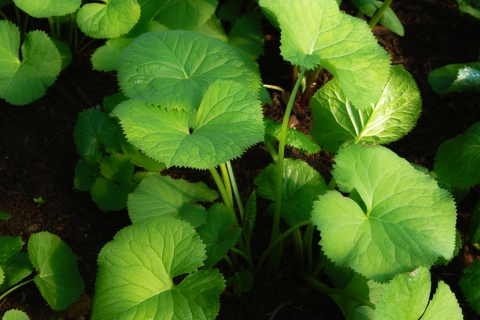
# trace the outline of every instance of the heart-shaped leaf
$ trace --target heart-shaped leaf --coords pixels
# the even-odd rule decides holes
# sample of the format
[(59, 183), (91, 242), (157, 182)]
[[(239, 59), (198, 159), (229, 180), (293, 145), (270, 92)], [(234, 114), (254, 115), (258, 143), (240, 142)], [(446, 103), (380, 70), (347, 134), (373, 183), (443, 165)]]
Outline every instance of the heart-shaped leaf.
[(116, 38), (128, 32), (137, 22), (140, 16), (140, 6), (136, 0), (100, 0), (104, 3), (90, 3), (86, 4), (79, 9), (77, 13), (77, 23), (80, 29), (87, 35), (93, 38)]
[[(205, 246), (191, 224), (169, 216), (163, 215), (145, 219), (125, 228), (116, 234), (113, 240), (102, 249), (98, 257), (99, 268), (96, 283), (96, 296), (93, 303), (92, 319), (116, 319), (120, 318), (139, 319), (214, 319), (219, 312), (219, 296), (225, 287), (224, 281), (218, 270), (197, 271), (205, 257)], [(188, 274), (179, 284), (174, 284), (173, 277)]]
[(167, 31), (149, 32), (139, 37), (124, 50), (120, 59), (118, 76), (120, 85), (126, 95), (140, 101), (158, 105), (169, 110), (174, 109), (180, 109), (191, 111), (197, 108), (210, 84), (218, 79), (238, 81), (256, 93), (260, 87), (260, 79), (258, 69), (253, 61), (240, 51), (218, 39), (212, 38), (197, 32), (179, 30)]
[(34, 280), (42, 295), (49, 304), (53, 310), (62, 310), (79, 298), (85, 287), (83, 280), (78, 271), (75, 256), (69, 246), (58, 237), (47, 232), (42, 232), (31, 235), (28, 244), (28, 254), (31, 261), (38, 273), (35, 277)]
[(255, 93), (237, 82), (219, 80), (210, 86), (204, 96), (196, 113), (191, 114), (181, 110), (170, 110), (164, 109), (134, 100), (130, 100), (122, 103), (114, 109), (113, 114), (118, 117), (127, 139), (134, 145), (145, 152), (149, 156), (158, 161), (164, 162), (168, 168), (173, 165), (203, 169), (211, 168), (240, 156), (247, 148), (263, 139), (263, 118), (260, 104)]
[(419, 89), (411, 75), (399, 65), (391, 68), (390, 76), (377, 102), (360, 110), (353, 106), (350, 101), (344, 94), (340, 87), (338, 80), (334, 79), (318, 90), (311, 101), (312, 110), (315, 119), (311, 134), (318, 143), (330, 152), (336, 152), (340, 146), (347, 141), (358, 144), (363, 142), (368, 143), (385, 144), (398, 140), (409, 132), (414, 126), (421, 112), (421, 101)]
[(281, 53), (285, 60), (297, 65), (312, 69), (320, 64), (338, 78), (340, 86), (347, 96), (357, 108), (365, 108), (378, 101), (388, 76), (390, 61), (388, 54), (378, 43), (365, 21), (359, 19), (340, 12), (338, 5), (335, 0), (301, 0), (293, 1), (271, 0), (260, 0), (259, 5), (278, 20), (282, 33), (282, 40)]
[(81, 0), (46, 0), (42, 1), (20, 0), (14, 0), (16, 6), (30, 15), (30, 16), (38, 18), (45, 18), (53, 16), (60, 16), (72, 13), (78, 10), (81, 4)]
[(11, 21), (1, 20), (0, 25), (0, 97), (14, 105), (25, 105), (38, 99), (44, 95), (48, 87), (53, 84), (61, 70), (61, 59), (60, 54), (54, 44), (46, 34), (42, 31), (36, 30), (26, 34), (24, 42), (21, 47), (21, 60), (19, 56), (20, 34), (18, 28)]
[(129, 218), (135, 223), (149, 217), (164, 215), (175, 216), (190, 223), (192, 226), (196, 227), (205, 223), (207, 216), (206, 210), (202, 206), (193, 203), (198, 201), (211, 202), (218, 197), (218, 193), (210, 189), (202, 182), (195, 183), (191, 183), (181, 179), (175, 180), (168, 176), (155, 176), (144, 179), (137, 188), (128, 198)]
[(313, 203), (312, 221), (321, 232), (321, 246), (326, 255), (339, 266), (348, 266), (369, 278), (379, 282), (385, 282), (391, 279), (397, 274), (410, 271), (419, 266), (431, 266), (440, 255), (448, 259), (452, 257), (455, 245), (456, 207), (451, 195), (446, 191), (439, 188), (435, 180), (413, 168), (408, 162), (384, 147), (378, 146), (369, 147), (357, 145), (353, 145), (340, 150), (335, 159), (336, 164), (332, 173), (335, 180), (351, 186), (355, 189), (351, 195), (357, 202), (336, 191), (328, 192)]

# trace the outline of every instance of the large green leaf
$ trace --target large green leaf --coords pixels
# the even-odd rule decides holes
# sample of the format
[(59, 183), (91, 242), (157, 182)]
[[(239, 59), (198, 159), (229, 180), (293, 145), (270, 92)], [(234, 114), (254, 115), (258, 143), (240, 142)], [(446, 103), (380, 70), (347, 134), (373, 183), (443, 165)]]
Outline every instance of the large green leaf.
[[(394, 32), (401, 36), (404, 36), (404, 29), (402, 24), (398, 18), (393, 10), (389, 6), (381, 17), (379, 23)], [(375, 14), (378, 9), (382, 6), (383, 2), (375, 0), (352, 0), (352, 3), (362, 12), (371, 18)]]
[(480, 313), (480, 292), (478, 289), (480, 286), (480, 259), (475, 259), (465, 270), (464, 268), (464, 273), (458, 284), (459, 284), (462, 290), (464, 296), (469, 303), (472, 308), (478, 313)]
[(18, 28), (11, 21), (1, 20), (0, 23), (0, 97), (14, 105), (25, 105), (38, 99), (44, 95), (48, 87), (53, 84), (61, 70), (61, 59), (60, 54), (54, 44), (46, 34), (42, 31), (36, 30), (26, 34), (25, 39), (21, 47), (21, 60), (19, 56), (20, 34)]
[[(280, 214), (288, 225), (292, 226), (302, 221), (310, 219), (313, 201), (317, 196), (322, 194), (326, 191), (327, 187), (325, 182), (320, 174), (305, 162), (301, 160), (287, 159), (284, 160), (284, 168), (282, 187), (282, 202)], [(258, 194), (266, 199), (275, 200), (276, 178), (277, 163), (273, 163), (261, 172), (256, 178), (254, 182), (259, 186)]]
[(453, 186), (462, 187), (469, 187), (480, 182), (480, 122), (477, 122), (466, 130), (463, 134), (448, 140), (441, 144), (435, 155), (434, 170), (439, 180)]
[(382, 146), (367, 146), (353, 145), (340, 150), (335, 159), (336, 164), (332, 174), (337, 183), (348, 185), (354, 188), (350, 199), (335, 191), (331, 191), (321, 196), (314, 204), (312, 220), (321, 232), (321, 246), (326, 255), (339, 266), (348, 266), (369, 278), (379, 282), (386, 282), (399, 273), (408, 272), (419, 266), (431, 266), (440, 255), (448, 259), (452, 257), (455, 245), (455, 233), (456, 211), (455, 204), (449, 192), (439, 188), (435, 180), (413, 168), (408, 162)]
[(210, 84), (219, 79), (238, 81), (256, 93), (260, 87), (260, 79), (258, 69), (253, 61), (240, 51), (218, 39), (212, 38), (197, 32), (178, 30), (147, 33), (139, 37), (123, 51), (120, 59), (118, 76), (120, 85), (126, 95), (140, 101), (159, 105), (163, 108), (172, 109), (181, 109), (190, 111), (197, 108)]
[(140, 6), (136, 0), (100, 0), (104, 3), (90, 3), (86, 4), (79, 9), (77, 13), (77, 23), (79, 28), (87, 35), (93, 38), (116, 38), (128, 32), (138, 22), (140, 15)]
[(233, 224), (228, 213), (228, 210), (225, 205), (221, 203), (218, 203), (211, 206), (208, 210), (207, 222), (198, 229), (198, 233), (206, 247), (207, 257), (204, 262), (204, 268), (209, 269), (216, 263), (223, 258), (228, 251), (237, 243), (239, 237), (242, 232), (242, 228), (234, 225)]
[(155, 20), (173, 30), (177, 29), (190, 30), (194, 30), (210, 18), (217, 6), (219, 0), (160, 0), (160, 5), (164, 4), (155, 17)]
[(68, 14), (75, 12), (79, 8), (81, 4), (81, 0), (45, 0), (41, 1), (21, 0), (14, 0), (15, 5), (27, 13), (31, 16), (38, 18), (45, 18), (53, 16), (60, 16)]
[(390, 62), (388, 54), (378, 43), (365, 21), (361, 20), (340, 12), (338, 5), (335, 0), (303, 0), (293, 1), (271, 0), (260, 0), (259, 4), (279, 21), (282, 32), (282, 43), (281, 50), (283, 58), (293, 63), (313, 70), (319, 63), (339, 79), (340, 86), (347, 96), (357, 108), (365, 108), (377, 102), (388, 76)]
[(480, 93), (480, 62), (472, 62), (474, 63), (453, 64), (435, 69), (428, 74), (428, 80), (434, 91), (439, 94), (444, 94), (454, 92), (470, 91)]
[(195, 227), (205, 223), (207, 216), (207, 211), (200, 205), (194, 203), (198, 201), (211, 202), (217, 198), (218, 193), (208, 188), (203, 182), (191, 183), (181, 179), (175, 180), (168, 176), (155, 176), (144, 179), (137, 188), (128, 198), (128, 204), (129, 216), (133, 223), (137, 222), (152, 216), (168, 215), (177, 217), (188, 222)]
[(45, 232), (41, 232), (32, 235), (29, 240), (28, 245), (28, 254), (31, 261), (38, 273), (35, 277), (34, 280), (42, 295), (49, 304), (53, 310), (62, 310), (77, 300), (85, 288), (83, 280), (78, 271), (76, 259), (74, 254), (68, 245), (61, 240), (58, 236)]
[(264, 129), (260, 104), (255, 93), (237, 82), (219, 80), (211, 85), (204, 95), (197, 112), (191, 114), (181, 110), (174, 110), (170, 111), (134, 100), (130, 100), (122, 103), (114, 109), (113, 114), (118, 117), (128, 141), (143, 151), (149, 156), (158, 161), (164, 162), (168, 168), (173, 165), (203, 169), (211, 168), (240, 156), (247, 148), (263, 139), (263, 133)]
[[(164, 215), (145, 219), (121, 230), (101, 251), (98, 258), (99, 268), (96, 284), (96, 292), (93, 303), (92, 319), (214, 319), (219, 311), (219, 296), (225, 287), (224, 281), (218, 270), (197, 271), (205, 257), (205, 246), (198, 235), (190, 224), (172, 217)], [(179, 284), (174, 284), (173, 277), (188, 274)]]
[(366, 143), (385, 144), (398, 140), (409, 132), (414, 126), (421, 112), (421, 100), (419, 90), (412, 76), (399, 65), (391, 68), (390, 76), (381, 96), (376, 103), (359, 110), (352, 105), (350, 100), (346, 97), (341, 89), (337, 79), (330, 81), (315, 94), (311, 101), (311, 105), (315, 121), (312, 128), (312, 137), (322, 146), (329, 151), (336, 152), (343, 143)]

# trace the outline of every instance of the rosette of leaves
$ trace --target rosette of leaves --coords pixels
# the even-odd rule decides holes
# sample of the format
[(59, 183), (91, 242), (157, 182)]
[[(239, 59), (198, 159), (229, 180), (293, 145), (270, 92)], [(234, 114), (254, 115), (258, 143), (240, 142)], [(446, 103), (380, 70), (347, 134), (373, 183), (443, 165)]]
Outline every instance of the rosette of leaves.
[(332, 173), (337, 185), (347, 186), (341, 190), (350, 194), (347, 198), (338, 191), (329, 191), (320, 197), (314, 203), (311, 219), (320, 231), (322, 237), (320, 244), (324, 253), (338, 266), (347, 266), (368, 278), (380, 282), (390, 281), (397, 274), (410, 271), (419, 266), (431, 267), (440, 256), (448, 260), (453, 256), (455, 245), (456, 207), (451, 195), (446, 191), (439, 188), (435, 180), (412, 167), (406, 160), (400, 158), (391, 151), (381, 146), (370, 147), (357, 145), (352, 145), (339, 151), (335, 159), (336, 164)]
[(428, 80), (434, 91), (439, 94), (443, 94), (466, 91), (480, 93), (480, 62), (472, 62), (474, 63), (452, 64), (432, 70), (428, 76)]
[(374, 104), (360, 108), (356, 108), (342, 90), (337, 80), (335, 78), (317, 91), (311, 101), (314, 120), (311, 133), (316, 142), (330, 152), (335, 152), (343, 145), (364, 143), (369, 144), (386, 144), (398, 140), (409, 132), (414, 126), (421, 112), (421, 100), (419, 90), (411, 75), (399, 65), (391, 67), (391, 73), (379, 99)]

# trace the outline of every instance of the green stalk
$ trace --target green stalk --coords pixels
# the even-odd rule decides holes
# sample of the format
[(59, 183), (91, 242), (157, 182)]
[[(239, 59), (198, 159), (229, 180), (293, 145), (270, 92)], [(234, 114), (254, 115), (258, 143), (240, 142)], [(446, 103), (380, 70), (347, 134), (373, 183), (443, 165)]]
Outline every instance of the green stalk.
[(299, 229), (297, 229), (292, 233), (292, 237), (294, 246), (294, 263), (296, 266), (298, 271), (299, 270), (304, 270), (304, 255), (302, 238)]
[(244, 212), (243, 204), (240, 197), (237, 186), (236, 181), (232, 167), (230, 161), (227, 161), (226, 163), (228, 171), (228, 173), (230, 177), (231, 184), (235, 197), (239, 211), (241, 219), (242, 221)]
[(3, 294), (0, 297), (0, 301), (10, 293), (15, 290), (29, 283), (34, 281), (34, 279), (30, 279), (11, 288)]
[(274, 146), (273, 144), (273, 140), (272, 139), (265, 136), (264, 144), (266, 147), (272, 158), (273, 162), (275, 162), (278, 160), (278, 156), (277, 151)]
[(244, 258), (247, 262), (248, 263), (248, 267), (251, 271), (253, 269), (253, 265), (251, 257), (250, 258), (247, 254), (240, 250), (234, 247), (233, 246), (230, 250), (235, 253), (239, 255)]
[(385, 0), (381, 6), (375, 13), (371, 19), (369, 23), (369, 27), (372, 28), (375, 26), (383, 15), (387, 8), (389, 7), (393, 0)]
[(232, 261), (228, 256), (226, 253), (223, 257), (224, 259), (231, 269), (234, 274), (236, 271), (236, 270)]
[(72, 13), (70, 16), (70, 22), (69, 33), (67, 42), (69, 47), (72, 48), (72, 42), (73, 34), (75, 30), (75, 13)]
[(54, 22), (53, 17), (48, 17), (48, 20), (50, 31), (51, 36), (55, 39), (57, 38), (56, 36)]
[(277, 90), (281, 92), (285, 92), (286, 91), (282, 88), (278, 86), (274, 85), (265, 84), (263, 85), (265, 88)]
[(313, 257), (312, 250), (313, 252), (312, 243), (313, 240), (314, 226), (311, 224), (307, 226), (303, 240), (304, 248), (305, 251), (307, 256), (307, 262), (308, 266), (307, 269), (310, 273), (311, 272), (313, 267)]
[(320, 261), (317, 265), (312, 274), (312, 276), (316, 278), (325, 265), (326, 265), (327, 261), (328, 261), (326, 256), (323, 256)]
[(209, 169), (214, 179), (224, 202), (226, 206), (226, 207), (230, 209), (228, 211), (232, 222), (235, 226), (239, 226), (238, 220), (235, 213), (233, 209), (233, 205), (231, 201), (231, 198), (228, 197), (228, 194), (225, 188), (225, 186), (220, 177), (216, 169), (215, 168), (211, 168)]
[(8, 17), (4, 14), (2, 10), (0, 10), (0, 17), (1, 17), (6, 20), (9, 20)]
[(350, 291), (342, 289), (335, 288), (331, 288), (327, 286), (322, 282), (313, 277), (312, 277), (302, 272), (298, 275), (310, 284), (316, 290), (323, 293), (332, 295), (341, 295), (349, 297), (359, 302), (364, 305), (369, 307), (375, 310), (376, 306), (373, 303), (361, 297)]
[(225, 164), (223, 162), (220, 166), (221, 172), (222, 172), (223, 180), (228, 197), (233, 209), (233, 200), (232, 189), (229, 177), (228, 171)]
[(278, 152), (278, 156), (276, 172), (275, 204), (272, 230), (271, 237), (271, 244), (275, 242), (279, 235), (280, 219), (281, 199), (283, 183), (283, 168), (284, 156), (286, 140), (286, 135), (290, 116), (297, 92), (306, 69), (302, 68), (294, 87), (287, 105), (281, 129)]
[(312, 85), (315, 79), (317, 78), (319, 74), (323, 69), (323, 68), (320, 64), (314, 71), (307, 81), (305, 90), (302, 95), (300, 101), (300, 106), (303, 107), (305, 106), (306, 102), (309, 97), (313, 96), (314, 90), (315, 89)]

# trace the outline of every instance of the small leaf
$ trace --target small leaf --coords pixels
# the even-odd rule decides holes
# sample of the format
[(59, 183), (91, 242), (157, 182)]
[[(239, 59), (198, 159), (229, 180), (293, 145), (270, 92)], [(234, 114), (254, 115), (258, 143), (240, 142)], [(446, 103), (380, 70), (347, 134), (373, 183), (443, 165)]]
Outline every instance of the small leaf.
[(99, 170), (99, 164), (97, 163), (91, 164), (87, 162), (82, 158), (77, 162), (77, 164), (75, 168), (75, 172), (74, 185), (77, 190), (89, 192), (98, 176)]
[(454, 293), (450, 290), (449, 286), (442, 281), (439, 281), (437, 290), (432, 299), (423, 316), (420, 320), (434, 320), (439, 319), (464, 320), (462, 310), (459, 305)]
[[(287, 128), (287, 132), (286, 139), (285, 143), (303, 152), (310, 154), (314, 154), (320, 151), (320, 147), (306, 135), (301, 132), (291, 128)], [(280, 123), (276, 123), (271, 120), (267, 118), (264, 118), (265, 126), (265, 133), (273, 137), (278, 141), (280, 138), (281, 126), (283, 125)]]
[(154, 172), (160, 172), (166, 168), (165, 164), (157, 161), (149, 157), (144, 153), (127, 141), (126, 137), (122, 134), (120, 138), (119, 138), (122, 149), (125, 155), (131, 158), (131, 162), (137, 166), (144, 168), (149, 171)]
[(222, 259), (225, 255), (237, 242), (242, 231), (241, 227), (234, 226), (231, 220), (226, 207), (224, 204), (217, 203), (212, 205), (208, 210), (208, 215), (206, 223), (200, 227), (197, 231), (206, 247), (207, 258), (204, 261), (204, 269), (211, 269), (218, 261)]
[(360, 110), (354, 107), (342, 91), (339, 85), (338, 80), (334, 79), (318, 90), (310, 102), (315, 120), (312, 129), (312, 137), (323, 147), (331, 152), (336, 152), (342, 144), (349, 140), (355, 143), (364, 143), (385, 144), (398, 140), (409, 132), (414, 126), (421, 112), (421, 100), (419, 90), (412, 76), (399, 65), (391, 68), (390, 76), (378, 101), (370, 106), (366, 106)]
[(454, 92), (470, 91), (480, 93), (480, 62), (472, 62), (474, 63), (454, 64), (448, 65), (432, 70), (428, 76), (428, 80), (434, 91), (439, 94), (444, 94)]
[(4, 211), (1, 211), (0, 209), (0, 219), (7, 220), (11, 218), (11, 215), (8, 213)]
[(23, 243), (23, 242), (20, 236), (15, 237), (9, 236), (0, 236), (0, 265), (2, 265), (6, 262), (18, 252), (22, 249)]
[(42, 295), (49, 304), (53, 310), (62, 310), (77, 300), (85, 288), (83, 280), (78, 271), (75, 256), (69, 246), (62, 241), (58, 236), (45, 232), (41, 232), (32, 235), (29, 240), (28, 245), (28, 254), (31, 261), (38, 273), (35, 277), (34, 280)]
[[(393, 10), (389, 6), (380, 18), (379, 23), (390, 30), (401, 36), (404, 36), (404, 29), (402, 24), (398, 18)], [(374, 0), (352, 0), (352, 2), (358, 9), (369, 17), (372, 17), (381, 6), (382, 6), (383, 2)]]
[(237, 47), (250, 57), (251, 59), (255, 60), (263, 53), (264, 37), (261, 26), (261, 21), (262, 17), (260, 13), (256, 12), (250, 12), (237, 20), (232, 29), (228, 35), (228, 43)]
[(137, 22), (140, 16), (140, 5), (134, 0), (102, 0), (103, 3), (87, 3), (78, 10), (77, 15), (77, 23), (79, 28), (87, 35), (93, 38), (116, 38), (128, 32)]
[(235, 273), (234, 286), (235, 288), (235, 283), (238, 283), (238, 287), (240, 288), (241, 292), (249, 292), (253, 288), (254, 282), (254, 277), (251, 272), (247, 269), (242, 269)]
[(466, 268), (464, 269), (464, 273), (458, 284), (459, 284), (462, 290), (464, 296), (469, 303), (470, 306), (478, 313), (480, 313), (480, 292), (478, 289), (480, 285), (480, 259), (476, 259)]
[(210, 18), (214, 12), (218, 4), (218, 0), (161, 0), (164, 3), (163, 7), (155, 17), (155, 20), (173, 30), (177, 29), (190, 30), (194, 30)]
[(378, 43), (365, 21), (359, 19), (340, 12), (338, 5), (335, 0), (300, 0), (289, 2), (278, 0), (260, 0), (259, 3), (261, 7), (276, 18), (280, 24), (282, 40), (281, 53), (285, 60), (311, 70), (320, 64), (338, 78), (341, 88), (357, 108), (362, 109), (376, 103), (387, 80), (390, 61), (388, 54)]
[(4, 315), (2, 318), (2, 320), (30, 320), (30, 319), (27, 314), (22, 311), (18, 310), (8, 310)]
[[(101, 251), (98, 258), (99, 268), (96, 284), (96, 296), (93, 303), (92, 319), (117, 319), (117, 317), (135, 319), (214, 319), (219, 312), (219, 296), (225, 287), (224, 281), (218, 270), (196, 271), (205, 258), (205, 246), (190, 224), (175, 218), (163, 215), (145, 219), (121, 230)], [(173, 282), (173, 277), (188, 274), (178, 285)]]
[(42, 31), (36, 30), (26, 34), (24, 42), (21, 47), (21, 60), (19, 56), (20, 34), (18, 28), (11, 21), (0, 20), (0, 50), (2, 58), (0, 62), (0, 97), (14, 105), (25, 105), (38, 99), (44, 95), (48, 87), (50, 87), (56, 79), (61, 69), (61, 59), (60, 54), (54, 44), (46, 34)]
[(468, 187), (480, 183), (480, 158), (480, 122), (477, 122), (466, 130), (463, 134), (448, 140), (442, 143), (436, 153), (434, 165), (434, 170), (437, 175), (439, 180), (453, 186), (462, 187)]
[(145, 179), (140, 183), (136, 189), (128, 198), (128, 204), (129, 216), (133, 223), (137, 222), (152, 216), (168, 215), (177, 217), (188, 222), (196, 227), (205, 223), (207, 214), (206, 210), (201, 206), (194, 203), (198, 201), (211, 202), (218, 197), (217, 192), (209, 189), (203, 182), (191, 183), (181, 179), (175, 180), (168, 176), (159, 176), (155, 175)]
[(123, 51), (134, 39), (118, 38), (107, 40), (105, 44), (97, 49), (91, 56), (92, 65), (94, 70), (105, 71), (113, 71), (118, 69), (118, 65), (120, 56)]
[(61, 59), (61, 70), (63, 70), (69, 65), (72, 60), (72, 54), (70, 49), (68, 45), (65, 43), (61, 41), (55, 39), (51, 39), (58, 51), (59, 51)]
[(263, 125), (261, 108), (256, 94), (238, 83), (231, 81), (218, 80), (209, 87), (202, 100), (197, 113), (192, 115), (193, 123), (189, 123), (190, 114), (180, 110), (168, 110), (131, 100), (122, 103), (114, 109), (113, 114), (118, 117), (129, 142), (133, 144), (155, 160), (162, 162), (168, 167), (172, 166), (191, 167), (201, 169), (211, 168), (240, 156), (246, 149), (263, 139)]
[(118, 76), (120, 85), (126, 95), (140, 101), (155, 104), (168, 109), (180, 109), (191, 111), (197, 108), (210, 84), (220, 78), (224, 80), (233, 80), (241, 83), (256, 93), (260, 86), (259, 72), (254, 62), (245, 54), (220, 40), (212, 38), (197, 32), (179, 30), (169, 31), (151, 32), (141, 35), (124, 50), (121, 56)]
[[(309, 220), (311, 216), (312, 202), (316, 197), (324, 193), (327, 189), (326, 183), (319, 173), (302, 160), (287, 159), (284, 160), (283, 172), (282, 195), (282, 204), (280, 214), (287, 224), (292, 226), (305, 220)], [(258, 191), (259, 195), (267, 199), (275, 200), (276, 172), (277, 164), (273, 163), (261, 172), (257, 177), (254, 182), (259, 187)]]
[(339, 266), (348, 266), (369, 278), (379, 282), (389, 281), (397, 274), (410, 271), (419, 266), (431, 266), (440, 255), (448, 259), (452, 257), (455, 245), (455, 233), (456, 211), (455, 204), (450, 194), (444, 190), (439, 188), (435, 180), (416, 170), (405, 160), (399, 157), (391, 151), (381, 146), (368, 147), (353, 145), (340, 150), (335, 158), (336, 164), (332, 173), (334, 179), (352, 186), (361, 198), (365, 210), (356, 202), (336, 191), (328, 192), (313, 203), (312, 221), (321, 232), (320, 245), (327, 256)]
[(53, 0), (43, 1), (19, 0), (14, 0), (16, 6), (27, 13), (31, 16), (37, 18), (45, 18), (53, 16), (61, 16), (72, 13), (78, 10), (81, 4), (81, 0)]
[(23, 279), (28, 276), (33, 272), (33, 267), (28, 256), (28, 253), (24, 252), (18, 252), (13, 256), (6, 262), (1, 265), (5, 276), (5, 280), (0, 286), (0, 293), (16, 284)]

